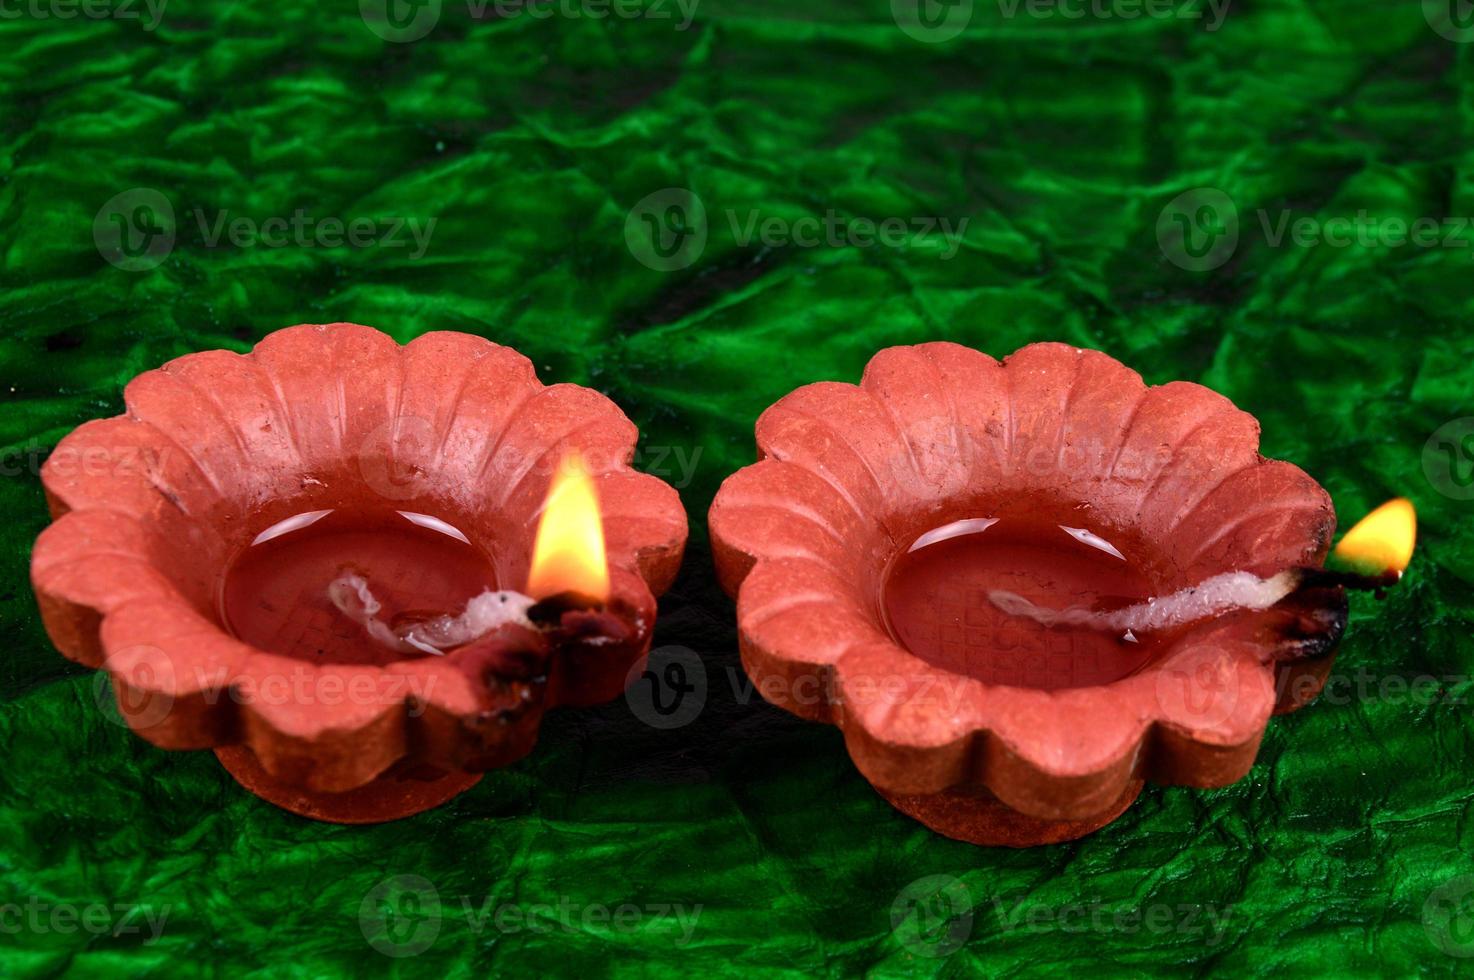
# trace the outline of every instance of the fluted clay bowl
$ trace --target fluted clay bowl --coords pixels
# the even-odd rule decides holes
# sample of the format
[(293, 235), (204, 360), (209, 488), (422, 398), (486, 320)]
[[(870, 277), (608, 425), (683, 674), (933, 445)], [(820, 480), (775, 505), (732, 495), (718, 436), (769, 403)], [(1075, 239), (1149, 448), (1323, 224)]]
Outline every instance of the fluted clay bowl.
[[(126, 415), (84, 424), (64, 439), (41, 472), (54, 522), (36, 541), (31, 574), (46, 628), (64, 655), (110, 674), (121, 716), (146, 740), (167, 749), (212, 748), (246, 788), (291, 810), (321, 819), (360, 823), (389, 819), (434, 806), (531, 749), (544, 710), (611, 700), (648, 649), (656, 599), (676, 574), (686, 535), (684, 512), (673, 488), (629, 468), (636, 427), (604, 395), (572, 384), (542, 386), (525, 356), (481, 338), (450, 332), (429, 333), (404, 346), (368, 326), (301, 325), (272, 333), (245, 355), (220, 350), (187, 355), (135, 378), (125, 389)], [(338, 562), (365, 572), (389, 613), (452, 612), (483, 589), (521, 589), (526, 581), (534, 529), (559, 459), (573, 448), (595, 475), (610, 567), (612, 596), (602, 612), (571, 612), (538, 629), (515, 624), (444, 656), (388, 650), (336, 615), (325, 590)]]
[(860, 385), (818, 382), (792, 392), (765, 411), (755, 426), (759, 461), (728, 478), (709, 513), (715, 560), (722, 584), (736, 598), (742, 663), (765, 698), (801, 716), (840, 726), (855, 766), (893, 805), (946, 835), (978, 843), (1022, 846), (1076, 838), (1113, 820), (1135, 799), (1144, 781), (1205, 787), (1228, 785), (1248, 772), (1271, 713), (1304, 704), (1324, 682), (1346, 614), (1340, 590), (1305, 590), (1262, 613), (1233, 613), (1149, 638), (1071, 633), (1008, 617), (988, 602), (988, 585), (1005, 585), (1059, 608), (1103, 593), (1152, 598), (1234, 569), (1266, 575), (1293, 565), (1322, 563), (1335, 520), (1328, 494), (1299, 468), (1258, 455), (1258, 422), (1207, 388), (1181, 381), (1154, 387), (1106, 354), (1059, 344), (1032, 344), (1001, 361), (953, 343), (884, 349), (869, 362)]

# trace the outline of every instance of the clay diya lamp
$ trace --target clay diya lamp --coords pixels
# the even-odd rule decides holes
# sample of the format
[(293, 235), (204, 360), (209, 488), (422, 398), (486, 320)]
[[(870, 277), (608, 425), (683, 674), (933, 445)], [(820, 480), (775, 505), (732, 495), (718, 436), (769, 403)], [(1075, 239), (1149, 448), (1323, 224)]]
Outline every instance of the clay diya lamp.
[(687, 533), (684, 512), (674, 489), (629, 467), (638, 431), (612, 402), (593, 390), (565, 383), (544, 387), (523, 355), (474, 336), (431, 332), (404, 346), (366, 326), (334, 324), (296, 326), (267, 336), (247, 355), (217, 350), (185, 356), (135, 378), (125, 389), (126, 415), (84, 424), (63, 440), (41, 471), (54, 522), (35, 543), (31, 575), (47, 630), (64, 655), (110, 674), (121, 716), (144, 738), (165, 749), (211, 748), (243, 787), (291, 811), (322, 820), (357, 823), (394, 819), (437, 805), (531, 750), (544, 711), (615, 699), (648, 650), (657, 602), (677, 571)]
[(820, 382), (796, 390), (766, 410), (755, 425), (759, 461), (726, 480), (709, 513), (717, 571), (736, 601), (742, 662), (762, 696), (802, 717), (839, 725), (855, 765), (892, 805), (947, 836), (982, 844), (1025, 846), (1077, 838), (1110, 822), (1133, 802), (1145, 781), (1201, 787), (1226, 786), (1249, 771), (1271, 713), (1298, 708), (1322, 687), (1347, 617), (1344, 585), (1379, 586), (1394, 581), (1322, 571), (1335, 516), (1326, 492), (1298, 467), (1258, 455), (1258, 422), (1206, 387), (1179, 382), (1148, 388), (1137, 374), (1102, 353), (1056, 344), (1034, 344), (1001, 361), (956, 344), (935, 343), (884, 350), (871, 359), (859, 386)]

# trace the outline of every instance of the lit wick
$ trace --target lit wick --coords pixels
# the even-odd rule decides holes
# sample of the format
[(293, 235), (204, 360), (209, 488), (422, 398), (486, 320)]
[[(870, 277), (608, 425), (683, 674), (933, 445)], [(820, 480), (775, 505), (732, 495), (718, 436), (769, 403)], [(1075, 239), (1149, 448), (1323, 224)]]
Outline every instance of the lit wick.
[(486, 591), (470, 599), (460, 615), (442, 615), (393, 628), (379, 617), (382, 607), (364, 577), (346, 568), (328, 587), (328, 596), (339, 611), (362, 626), (372, 639), (399, 652), (442, 655), (512, 623), (534, 630), (558, 622), (563, 611), (599, 609), (609, 600), (610, 584), (598, 499), (592, 478), (578, 453), (572, 451), (562, 459), (547, 496), (536, 534), (526, 594), (512, 590)]
[(1266, 579), (1244, 571), (1222, 573), (1178, 592), (1113, 611), (1099, 611), (1078, 607), (1062, 609), (1044, 608), (1013, 592), (995, 589), (988, 594), (993, 604), (1009, 614), (1030, 618), (1046, 626), (1079, 625), (1106, 631), (1125, 631), (1133, 642), (1137, 633), (1187, 624), (1231, 611), (1268, 609), (1301, 587), (1340, 587), (1380, 592), (1398, 581), (1411, 558), (1416, 538), (1416, 517), (1412, 502), (1400, 497), (1381, 505), (1348, 531), (1332, 554), (1356, 570), (1342, 572), (1313, 567), (1293, 567)]
[(601, 608), (607, 601), (611, 590), (600, 509), (594, 482), (582, 458), (574, 451), (564, 456), (549, 492), (537, 531), (526, 592), (538, 602), (530, 612), (532, 620), (555, 619), (565, 609)]

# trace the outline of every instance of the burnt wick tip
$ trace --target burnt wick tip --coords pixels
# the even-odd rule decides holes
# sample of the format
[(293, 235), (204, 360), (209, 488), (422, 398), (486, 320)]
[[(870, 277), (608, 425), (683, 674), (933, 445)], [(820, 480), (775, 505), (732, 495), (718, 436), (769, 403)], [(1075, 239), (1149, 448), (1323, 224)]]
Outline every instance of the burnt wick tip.
[(526, 615), (529, 620), (540, 626), (556, 626), (564, 613), (572, 611), (602, 611), (605, 607), (605, 602), (593, 596), (570, 590), (551, 595), (538, 601), (528, 608)]

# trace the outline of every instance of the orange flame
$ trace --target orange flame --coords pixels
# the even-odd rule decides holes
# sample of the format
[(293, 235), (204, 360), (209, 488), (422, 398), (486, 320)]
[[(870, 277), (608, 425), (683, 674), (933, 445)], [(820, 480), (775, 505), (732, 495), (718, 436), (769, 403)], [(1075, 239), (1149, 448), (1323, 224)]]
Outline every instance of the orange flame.
[(1371, 573), (1395, 572), (1400, 575), (1411, 559), (1416, 541), (1416, 515), (1414, 505), (1406, 498), (1396, 498), (1379, 506), (1350, 529), (1336, 546), (1333, 553), (1339, 559), (1363, 571)]
[(570, 591), (602, 601), (608, 600), (610, 586), (599, 504), (593, 480), (582, 459), (576, 452), (569, 452), (562, 460), (552, 482), (537, 531), (527, 589), (531, 598), (540, 599)]

